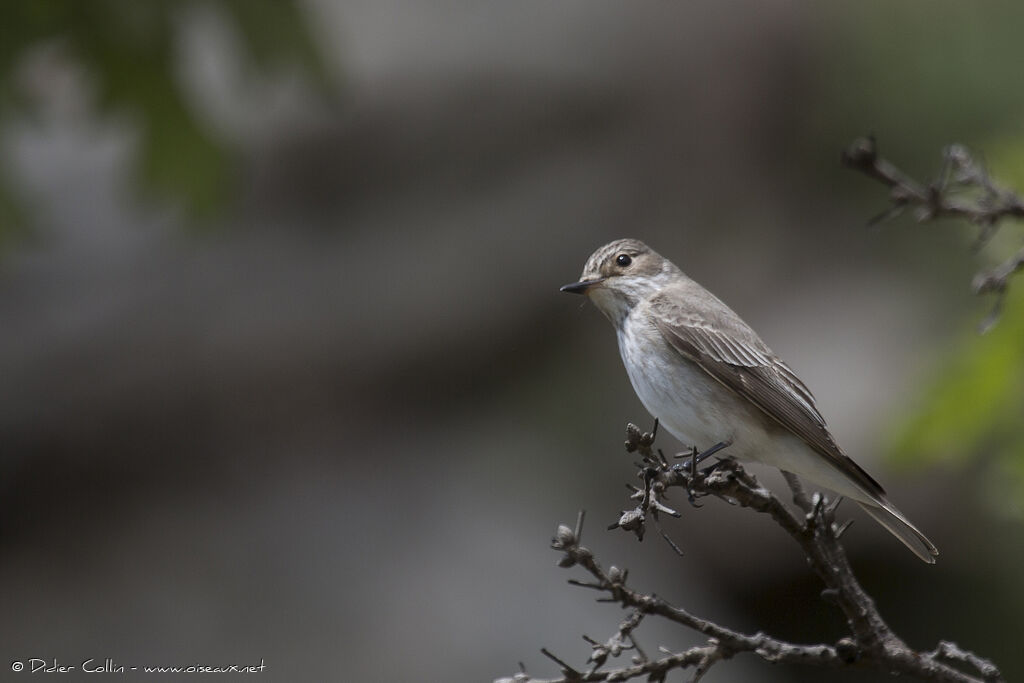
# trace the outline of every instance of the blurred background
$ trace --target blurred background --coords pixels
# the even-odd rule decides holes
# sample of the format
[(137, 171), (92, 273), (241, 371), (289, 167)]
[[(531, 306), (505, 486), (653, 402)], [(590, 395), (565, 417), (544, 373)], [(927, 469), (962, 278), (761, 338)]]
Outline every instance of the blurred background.
[[(679, 558), (652, 532), (644, 543), (605, 528), (625, 506), (634, 469), (622, 446), (626, 421), (650, 424), (621, 367), (612, 329), (594, 308), (557, 290), (577, 278), (590, 251), (617, 236), (642, 238), (734, 307), (810, 385), (840, 444), (887, 486), (892, 498), (941, 548), (939, 564), (926, 567), (861, 513), (846, 537), (854, 566), (896, 631), (920, 649), (948, 638), (997, 662), (1009, 681), (1023, 677), (1024, 552), (1024, 280), (1015, 283), (1001, 323), (983, 338), (975, 330), (992, 303), (970, 294), (970, 278), (1020, 246), (1020, 227), (1008, 226), (984, 249), (972, 251), (973, 226), (902, 219), (872, 230), (864, 222), (886, 207), (884, 188), (838, 166), (839, 153), (857, 135), (877, 133), (881, 152), (918, 177), (937, 174), (944, 145), (959, 141), (981, 151), (998, 178), (1024, 191), (1024, 90), (1019, 64), (1021, 3), (883, 2), (438, 2), (201, 0), (165, 2), (39, 0), (0, 8), (0, 580), (2, 669), (34, 657), (74, 666), (91, 657), (125, 666), (266, 664), (261, 680), (488, 681), (526, 667), (534, 676), (558, 674), (540, 646), (582, 666), (590, 651), (581, 634), (605, 641), (624, 616), (569, 585), (548, 544), (557, 524), (589, 511), (584, 540), (603, 563), (629, 567), (634, 584), (733, 628), (805, 642), (835, 641), (846, 629), (791, 542), (764, 518), (711, 500), (665, 525), (685, 554)], [(766, 665), (745, 655), (715, 667), (705, 681), (814, 681), (821, 672)], [(637, 633), (647, 652), (699, 643), (697, 635), (651, 622)], [(829, 672), (830, 681), (877, 680), (875, 674)], [(756, 473), (777, 488), (775, 472)]]

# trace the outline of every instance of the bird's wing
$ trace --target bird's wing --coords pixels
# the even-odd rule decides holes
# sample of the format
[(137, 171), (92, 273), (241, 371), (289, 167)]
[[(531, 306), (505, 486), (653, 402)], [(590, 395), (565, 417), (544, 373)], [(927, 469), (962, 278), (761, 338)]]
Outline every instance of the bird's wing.
[[(776, 356), (771, 350), (742, 319), (715, 298), (716, 305), (706, 313), (696, 310), (682, 308), (677, 302), (679, 297), (663, 294), (650, 300), (651, 314), (656, 327), (672, 348), (696, 364), (710, 376), (756, 406), (780, 425), (801, 439), (864, 487), (867, 492), (882, 496), (885, 492), (878, 483), (842, 451), (832, 438), (809, 390), (788, 366)], [(709, 293), (701, 292), (704, 297), (713, 297)]]

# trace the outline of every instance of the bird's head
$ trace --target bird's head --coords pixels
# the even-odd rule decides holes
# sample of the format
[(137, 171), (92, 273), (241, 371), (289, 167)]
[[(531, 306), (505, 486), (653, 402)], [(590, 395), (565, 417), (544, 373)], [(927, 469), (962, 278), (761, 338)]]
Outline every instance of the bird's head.
[(637, 239), (619, 239), (596, 250), (587, 261), (579, 281), (562, 287), (560, 291), (586, 295), (614, 324), (619, 325), (638, 302), (650, 297), (671, 280), (674, 273), (678, 272), (674, 265)]

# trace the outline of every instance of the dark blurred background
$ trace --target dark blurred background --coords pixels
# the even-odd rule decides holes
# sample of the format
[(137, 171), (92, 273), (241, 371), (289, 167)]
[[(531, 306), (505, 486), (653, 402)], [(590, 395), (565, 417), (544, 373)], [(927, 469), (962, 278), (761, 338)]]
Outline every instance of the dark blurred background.
[[(650, 424), (621, 367), (611, 328), (592, 307), (556, 290), (577, 277), (589, 252), (614, 237), (641, 237), (734, 307), (808, 382), (839, 440), (943, 551), (937, 566), (927, 567), (860, 513), (847, 539), (854, 566), (897, 632), (922, 649), (948, 638), (997, 661), (1010, 681), (1023, 676), (1024, 297), (1013, 295), (997, 329), (982, 338), (974, 331), (992, 303), (970, 295), (971, 274), (1002, 259), (1021, 239), (1013, 225), (975, 254), (972, 225), (901, 221), (870, 230), (864, 222), (886, 206), (884, 189), (838, 166), (839, 152), (857, 135), (876, 132), (882, 152), (919, 176), (938, 173), (943, 145), (961, 141), (983, 152), (996, 177), (1024, 190), (1024, 86), (1018, 60), (1024, 5), (1012, 2), (717, 3), (491, 2), (39, 1), (0, 8), (0, 555), (2, 678), (16, 660), (40, 658), (76, 666), (89, 656), (129, 666), (267, 664), (261, 680), (484, 681), (514, 673), (520, 660), (536, 675), (556, 675), (542, 645), (581, 665), (589, 653), (582, 632), (603, 641), (623, 618), (619, 610), (567, 585), (548, 542), (557, 524), (589, 510), (585, 540), (603, 562), (628, 566), (635, 584), (732, 627), (805, 642), (835, 641), (845, 624), (783, 532), (758, 516), (711, 500), (666, 527), (686, 555), (679, 558), (653, 534), (643, 543), (604, 528), (624, 506), (634, 467), (621, 447), (626, 421)], [(714, 668), (705, 681), (814, 681), (822, 672), (770, 666), (746, 655)], [(700, 643), (695, 634), (650, 623), (637, 634), (649, 652)], [(829, 671), (830, 681), (876, 680), (874, 675)]]

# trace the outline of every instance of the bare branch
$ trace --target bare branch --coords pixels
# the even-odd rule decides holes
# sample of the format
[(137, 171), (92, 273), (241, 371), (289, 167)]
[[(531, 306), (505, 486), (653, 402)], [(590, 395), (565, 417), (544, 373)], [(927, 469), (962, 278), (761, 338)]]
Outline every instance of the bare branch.
[(945, 168), (942, 177), (928, 183), (916, 182), (890, 162), (878, 156), (876, 142), (873, 136), (856, 139), (843, 154), (841, 160), (844, 166), (860, 171), (890, 187), (890, 198), (893, 208), (914, 208), (917, 219), (923, 221), (944, 217), (959, 217), (983, 226), (993, 225), (1003, 218), (1024, 218), (1024, 201), (1013, 192), (995, 183), (988, 175), (983, 165), (975, 159), (964, 146), (955, 144), (947, 147), (944, 154)]
[(996, 301), (991, 312), (981, 323), (980, 328), (983, 333), (990, 330), (1000, 316), (1010, 276), (1024, 268), (1024, 246), (1019, 251), (1000, 265), (990, 271), (979, 273), (975, 276), (973, 284), (974, 291), (978, 294), (989, 293), (995, 293)]
[[(631, 612), (615, 634), (602, 644), (587, 637), (593, 648), (589, 671), (576, 670), (544, 649), (544, 653), (560, 665), (562, 678), (537, 679), (522, 671), (503, 683), (567, 683), (579, 681), (626, 680), (639, 677), (662, 682), (670, 671), (693, 667), (692, 681), (697, 681), (715, 664), (743, 653), (752, 653), (767, 662), (797, 664), (833, 668), (856, 667), (932, 681), (956, 683), (994, 683), (1003, 679), (994, 664), (945, 640), (932, 652), (916, 652), (894, 634), (856, 579), (838, 538), (845, 526), (835, 523), (835, 505), (818, 494), (808, 498), (795, 476), (786, 476), (802, 514), (797, 516), (731, 458), (696, 473), (690, 461), (672, 466), (653, 446), (654, 436), (628, 425), (626, 450), (642, 456), (638, 474), (645, 486), (632, 495), (638, 507), (625, 513), (614, 526), (642, 537), (644, 524), (662, 509), (655, 503), (669, 488), (682, 488), (692, 496), (712, 496), (768, 515), (795, 540), (825, 585), (822, 597), (837, 605), (845, 616), (851, 633), (834, 644), (795, 644), (761, 633), (745, 634), (699, 617), (652, 594), (645, 593), (627, 585), (628, 571), (612, 566), (605, 572), (589, 549), (581, 545), (582, 513), (574, 530), (561, 524), (550, 546), (561, 553), (560, 567), (580, 566), (591, 576), (589, 581), (570, 580), (571, 584), (596, 590)], [(667, 656), (652, 660), (638, 647), (634, 633), (646, 616), (658, 616), (707, 636), (707, 643), (678, 653), (663, 651)], [(628, 650), (636, 653), (630, 665), (604, 669), (607, 662)], [(979, 677), (951, 665), (969, 666)]]
[[(875, 138), (871, 136), (855, 140), (842, 155), (842, 164), (877, 180), (890, 188), (890, 207), (872, 219), (872, 224), (893, 218), (911, 207), (919, 223), (945, 217), (963, 218), (981, 227), (975, 246), (980, 248), (994, 236), (1002, 219), (1024, 219), (1024, 200), (1015, 192), (996, 183), (988, 174), (984, 166), (962, 145), (950, 145), (944, 152), (944, 168), (940, 178), (925, 184), (912, 179), (890, 162), (878, 156)], [(980, 326), (982, 333), (991, 328), (998, 319), (1010, 277), (1024, 268), (1024, 246), (1018, 252), (993, 269), (977, 273), (973, 281), (973, 288), (976, 294), (994, 293), (996, 297), (993, 309)]]
[(1001, 673), (992, 663), (970, 652), (962, 650), (954, 643), (947, 641), (941, 641), (931, 655), (936, 658), (967, 664), (977, 670), (985, 681), (996, 681), (1001, 680)]

